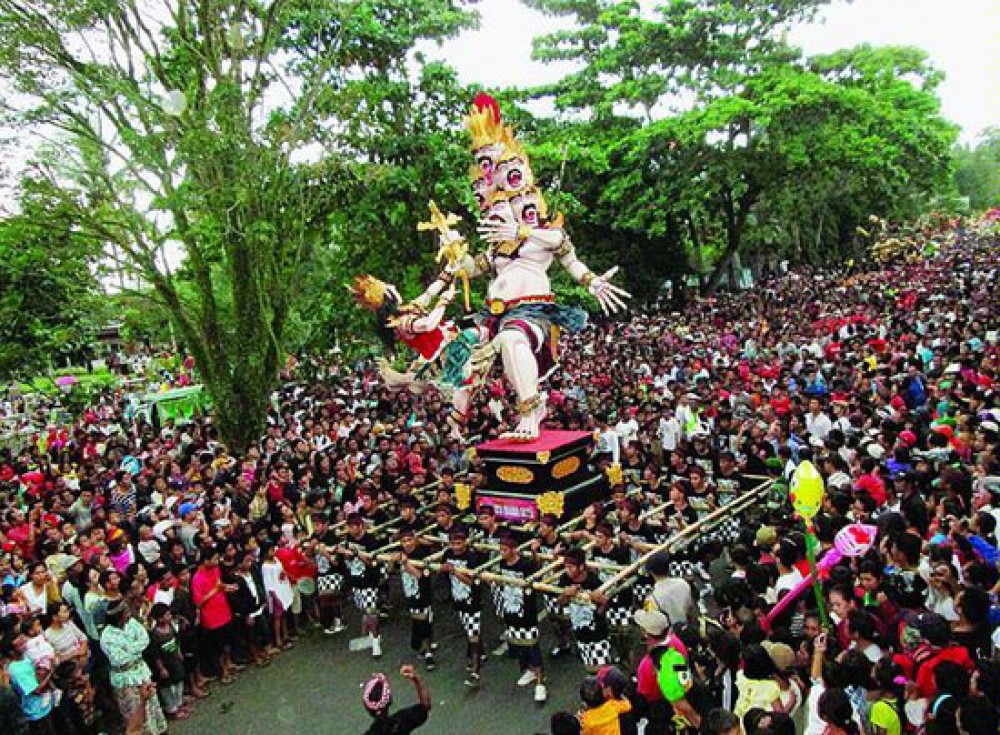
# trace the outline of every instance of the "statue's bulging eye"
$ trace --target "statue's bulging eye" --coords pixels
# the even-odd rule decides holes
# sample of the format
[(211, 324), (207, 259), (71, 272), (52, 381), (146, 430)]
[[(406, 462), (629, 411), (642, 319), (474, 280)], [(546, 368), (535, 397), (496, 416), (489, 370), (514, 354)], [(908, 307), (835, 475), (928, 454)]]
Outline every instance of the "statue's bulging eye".
[(523, 171), (519, 167), (515, 167), (507, 173), (507, 184), (509, 188), (516, 190), (522, 186), (524, 179)]

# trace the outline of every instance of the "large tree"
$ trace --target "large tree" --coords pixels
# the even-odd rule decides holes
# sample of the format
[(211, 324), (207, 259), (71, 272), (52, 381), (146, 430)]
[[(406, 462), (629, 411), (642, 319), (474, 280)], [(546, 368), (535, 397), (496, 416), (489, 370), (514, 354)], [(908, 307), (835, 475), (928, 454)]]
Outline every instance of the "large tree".
[[(225, 441), (240, 450), (258, 437), (285, 347), (287, 324), (297, 299), (299, 279), (315, 248), (328, 242), (339, 209), (367, 185), (369, 161), (356, 159), (348, 136), (363, 136), (370, 112), (348, 98), (350, 91), (392, 80), (420, 40), (445, 38), (474, 22), (474, 17), (450, 0), (147, 0), (0, 0), (0, 30), (7, 40), (0, 52), (0, 69), (33, 105), (19, 115), (21, 122), (52, 141), (61, 155), (42, 171), (66, 207), (74, 208), (81, 231), (108, 244), (108, 253), (149, 286), (170, 315), (214, 399), (217, 424)], [(171, 271), (167, 254), (179, 250), (182, 265)]]
[(732, 256), (750, 246), (789, 250), (806, 257), (802, 242), (817, 242), (810, 251), (831, 253), (853, 228), (846, 225), (874, 212), (884, 215), (907, 210), (947, 182), (948, 152), (956, 130), (941, 118), (935, 90), (940, 77), (919, 50), (863, 47), (809, 60), (784, 40), (789, 23), (809, 21), (824, 0), (750, 0), (741, 3), (674, 0), (649, 9), (632, 0), (526, 0), (530, 5), (574, 19), (577, 27), (536, 38), (535, 56), (544, 61), (574, 61), (577, 68), (554, 84), (531, 90), (532, 95), (551, 98), (557, 108), (583, 118), (572, 126), (574, 138), (593, 141), (607, 151), (607, 166), (600, 178), (600, 207), (606, 219), (622, 230), (646, 236), (666, 254), (688, 249), (696, 262), (708, 259), (716, 266), (705, 283), (710, 291), (719, 283)]
[(19, 214), (0, 221), (0, 376), (3, 380), (54, 367), (61, 358), (76, 357), (95, 336), (97, 323), (91, 318), (100, 299), (97, 265), (101, 250), (101, 243), (76, 229), (73, 209), (64, 207), (45, 183), (33, 180), (29, 175), (22, 182)]
[(982, 132), (975, 145), (957, 145), (954, 151), (955, 169), (954, 179), (956, 188), (961, 195), (968, 198), (970, 208), (974, 211), (982, 211), (992, 207), (1000, 206), (1000, 128), (992, 127)]

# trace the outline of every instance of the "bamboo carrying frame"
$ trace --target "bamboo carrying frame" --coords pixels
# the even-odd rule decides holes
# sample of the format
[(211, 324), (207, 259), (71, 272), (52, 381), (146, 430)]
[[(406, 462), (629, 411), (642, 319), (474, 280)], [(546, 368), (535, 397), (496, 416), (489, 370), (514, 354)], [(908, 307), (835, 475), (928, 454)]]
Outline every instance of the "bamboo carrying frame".
[[(588, 561), (587, 566), (591, 569), (616, 572), (593, 593), (581, 592), (575, 597), (583, 602), (591, 602), (591, 593), (611, 597), (634, 584), (639, 571), (656, 553), (682, 549), (704, 533), (762, 500), (770, 492), (775, 479), (754, 475), (744, 475), (746, 479), (761, 480), (759, 484), (693, 523), (686, 526), (662, 543), (650, 546), (633, 562), (627, 565)], [(501, 557), (495, 556), (478, 568), (462, 571), (467, 575), (487, 583), (531, 588), (544, 594), (565, 596), (568, 590), (554, 583), (562, 566), (562, 557), (550, 554), (537, 554), (530, 551), (533, 539), (523, 543), (517, 547), (518, 555), (550, 561), (525, 580), (488, 571), (499, 563)], [(398, 553), (391, 553), (400, 546), (399, 541), (393, 541), (373, 552), (375, 560), (381, 563), (393, 563), (398, 561)], [(438, 572), (443, 565), (438, 560), (446, 553), (444, 548), (421, 560), (408, 561), (412, 566)], [(441, 484), (437, 481), (415, 490), (426, 499), (418, 512), (426, 512), (438, 504), (432, 499), (427, 499), (427, 494)], [(585, 520), (581, 513), (557, 527), (556, 532), (560, 537), (571, 532)], [(645, 521), (663, 514), (670, 503), (662, 503), (642, 513), (640, 519)], [(400, 519), (396, 518), (371, 529), (373, 533), (386, 535)], [(500, 547), (496, 544), (473, 543), (472, 547), (480, 551), (497, 552)], [(433, 523), (417, 532), (418, 537), (426, 536), (438, 527)], [(591, 540), (580, 547), (587, 551), (595, 545)], [(333, 527), (341, 531), (346, 525), (343, 521)], [(642, 492), (641, 488), (634, 488), (629, 494), (634, 495)]]

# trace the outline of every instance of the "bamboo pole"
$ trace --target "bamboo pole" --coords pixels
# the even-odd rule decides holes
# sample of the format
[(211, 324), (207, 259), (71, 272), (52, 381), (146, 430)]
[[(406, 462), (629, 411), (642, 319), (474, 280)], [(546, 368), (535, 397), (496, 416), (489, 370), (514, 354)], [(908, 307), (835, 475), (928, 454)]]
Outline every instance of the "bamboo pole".
[[(441, 484), (441, 480), (437, 479), (418, 488), (414, 488), (414, 494), (418, 493), (422, 495), (436, 488)], [(335, 531), (339, 531), (345, 528), (347, 524), (346, 519), (336, 523), (331, 526), (331, 530)], [(434, 504), (425, 500), (424, 503), (418, 510), (424, 510)], [(387, 505), (398, 506), (398, 501), (394, 499), (387, 502)], [(469, 473), (464, 473), (455, 476), (457, 479), (466, 477)], [(398, 520), (398, 517), (385, 524), (380, 524), (383, 526)]]
[(716, 521), (740, 511), (749, 506), (773, 484), (773, 480), (758, 486), (742, 497), (717, 509), (695, 523), (689, 525), (663, 543), (654, 547), (643, 554), (634, 562), (606, 581), (597, 591), (602, 594), (607, 595), (610, 590), (629, 576), (635, 574), (652, 556), (661, 551), (667, 551), (687, 541), (702, 530), (714, 525)]
[[(717, 509), (695, 523), (689, 525), (663, 543), (655, 546), (642, 555), (634, 562), (619, 568), (617, 572), (594, 592), (610, 597), (634, 583), (634, 575), (656, 552), (688, 544), (698, 534), (713, 527), (720, 521), (749, 507), (774, 484), (774, 478), (767, 478), (767, 480), (733, 501)], [(565, 595), (565, 588), (537, 579), (540, 570), (527, 579), (512, 577), (487, 571), (499, 561), (498, 557), (470, 571), (470, 575), (485, 582), (529, 588), (545, 594)], [(445, 548), (423, 559), (410, 561), (413, 566), (435, 572), (444, 565), (436, 560), (444, 556)], [(558, 527), (556, 532), (562, 535), (569, 529), (583, 521), (582, 515), (574, 517)], [(664, 503), (643, 513), (641, 517), (645, 519), (663, 511), (668, 504)], [(375, 557), (380, 561), (395, 561), (395, 555), (380, 553)], [(576, 597), (581, 601), (591, 602), (590, 593), (583, 592)], [(534, 539), (522, 543), (517, 549), (522, 555)], [(562, 563), (560, 559), (542, 568), (551, 571)], [(429, 532), (434, 526), (430, 526), (419, 533)], [(584, 548), (589, 548), (594, 544), (590, 541)], [(482, 545), (491, 550), (492, 545)]]
[[(617, 573), (594, 592), (610, 597), (635, 583), (635, 574), (656, 552), (689, 542), (694, 535), (715, 525), (717, 521), (740, 512), (751, 505), (774, 483), (772, 478), (732, 502), (719, 508), (697, 522), (686, 527), (679, 533), (644, 554), (636, 561), (620, 569)], [(534, 579), (537, 573), (527, 580), (486, 571), (491, 564), (487, 563), (476, 569), (470, 571), (472, 576), (488, 583), (530, 588), (541, 593), (561, 596), (567, 591), (563, 587)], [(443, 564), (437, 561), (446, 553), (445, 548), (421, 560), (409, 561), (413, 566), (435, 572), (440, 571)], [(375, 558), (380, 561), (395, 561), (395, 555), (379, 554)], [(591, 602), (591, 593), (582, 592), (575, 598), (585, 602)], [(580, 516), (559, 527), (563, 529), (580, 521)], [(518, 547), (520, 552), (530, 541)], [(548, 569), (556, 566), (549, 564)]]

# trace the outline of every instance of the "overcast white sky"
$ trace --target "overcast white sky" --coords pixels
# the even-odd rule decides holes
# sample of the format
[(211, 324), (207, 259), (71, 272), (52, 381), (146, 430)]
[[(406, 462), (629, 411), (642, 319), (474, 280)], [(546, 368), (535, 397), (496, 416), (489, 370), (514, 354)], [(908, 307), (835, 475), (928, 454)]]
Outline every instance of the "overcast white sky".
[[(962, 139), (971, 143), (985, 126), (1000, 124), (1000, 0), (856, 0), (852, 4), (841, 0), (830, 5), (817, 23), (792, 29), (789, 40), (803, 47), (807, 54), (823, 53), (865, 42), (880, 45), (913, 45), (926, 49), (935, 65), (947, 75), (939, 90), (945, 116), (962, 126)], [(558, 79), (563, 70), (530, 60), (532, 37), (566, 24), (565, 20), (548, 17), (521, 4), (518, 0), (482, 0), (477, 5), (482, 17), (480, 30), (467, 32), (458, 38), (428, 52), (434, 57), (447, 60), (458, 69), (462, 81), (492, 87), (530, 85)]]

